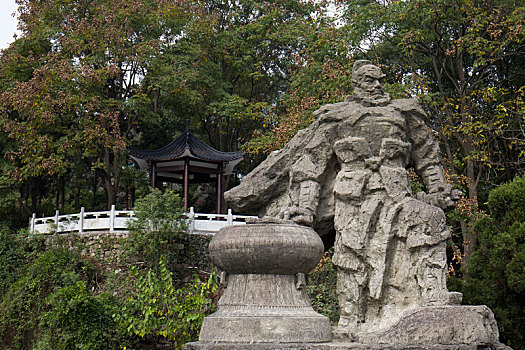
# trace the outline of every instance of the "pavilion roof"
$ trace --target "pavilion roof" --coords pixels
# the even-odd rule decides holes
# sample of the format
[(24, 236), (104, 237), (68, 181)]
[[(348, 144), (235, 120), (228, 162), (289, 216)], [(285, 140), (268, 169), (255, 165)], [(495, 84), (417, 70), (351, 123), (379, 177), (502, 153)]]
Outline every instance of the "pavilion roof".
[(215, 162), (226, 162), (243, 159), (242, 151), (232, 152), (225, 152), (219, 151), (208, 145), (192, 134), (188, 127), (185, 132), (166, 146), (155, 150), (140, 150), (133, 148), (129, 149), (130, 155), (137, 158), (149, 161), (166, 161), (184, 157), (187, 156), (206, 161)]

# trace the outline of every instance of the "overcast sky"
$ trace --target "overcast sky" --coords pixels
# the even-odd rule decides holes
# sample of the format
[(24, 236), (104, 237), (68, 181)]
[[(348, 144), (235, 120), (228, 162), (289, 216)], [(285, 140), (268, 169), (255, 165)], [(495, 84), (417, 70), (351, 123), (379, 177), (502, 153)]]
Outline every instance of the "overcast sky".
[(13, 34), (15, 33), (17, 25), (17, 19), (11, 15), (15, 12), (17, 7), (15, 0), (0, 0), (0, 49), (6, 48), (10, 43), (14, 41)]

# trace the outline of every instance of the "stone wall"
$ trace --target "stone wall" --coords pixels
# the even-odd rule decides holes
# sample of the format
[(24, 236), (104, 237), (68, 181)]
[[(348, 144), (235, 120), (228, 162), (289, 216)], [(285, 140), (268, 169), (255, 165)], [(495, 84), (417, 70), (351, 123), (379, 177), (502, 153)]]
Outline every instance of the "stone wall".
[(119, 263), (122, 250), (124, 240), (128, 235), (128, 231), (116, 231), (111, 233), (107, 230), (103, 231), (99, 231), (85, 232), (81, 234), (77, 233), (46, 235), (44, 239), (46, 245), (66, 244), (72, 246), (81, 246), (82, 250), (81, 254), (86, 257), (91, 257), (100, 259), (109, 263)]
[[(56, 245), (60, 243), (61, 245), (80, 246), (82, 250), (81, 254), (86, 257), (91, 257), (96, 258), (111, 264), (119, 264), (125, 241), (128, 236), (128, 231), (121, 230), (110, 233), (108, 229), (103, 231), (97, 231), (85, 232), (81, 234), (77, 233), (44, 235), (44, 240), (46, 245)], [(178, 247), (180, 254), (178, 260), (178, 264), (189, 266), (203, 270), (209, 271), (213, 268), (208, 253), (208, 245), (212, 237), (208, 236), (186, 234), (181, 238)]]

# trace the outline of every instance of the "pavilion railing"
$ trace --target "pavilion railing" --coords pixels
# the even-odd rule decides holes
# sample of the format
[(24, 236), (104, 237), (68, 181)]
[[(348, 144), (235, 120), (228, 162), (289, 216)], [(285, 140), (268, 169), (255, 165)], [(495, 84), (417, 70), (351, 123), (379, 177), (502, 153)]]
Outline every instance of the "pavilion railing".
[[(89, 212), (85, 212), (82, 207), (80, 213), (61, 215), (57, 209), (55, 216), (37, 218), (35, 213), (29, 220), (29, 226), (30, 232), (43, 234), (58, 233), (69, 233), (73, 232), (84, 233), (91, 231), (108, 231), (112, 233), (116, 231), (127, 231), (127, 222), (135, 217), (134, 211), (125, 210), (115, 210), (114, 204), (109, 211)], [(246, 219), (251, 218), (255, 218), (253, 216), (233, 215), (230, 208), (227, 214), (213, 214), (195, 213), (192, 206), (189, 211), (186, 215), (190, 234), (213, 235), (223, 227), (233, 225), (242, 225), (246, 223)]]

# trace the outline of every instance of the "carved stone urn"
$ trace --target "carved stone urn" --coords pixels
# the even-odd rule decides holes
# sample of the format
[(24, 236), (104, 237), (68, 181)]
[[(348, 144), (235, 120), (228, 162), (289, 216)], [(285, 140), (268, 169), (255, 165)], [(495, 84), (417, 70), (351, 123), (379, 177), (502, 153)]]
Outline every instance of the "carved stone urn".
[(226, 288), (218, 304), (218, 311), (204, 319), (200, 335), (199, 342), (249, 343), (314, 343), (331, 341), (331, 328), (329, 319), (313, 311), (307, 296), (304, 275), (315, 267), (323, 252), (323, 243), (313, 229), (292, 224), (249, 224), (222, 228), (213, 238), (209, 245), (209, 252), (213, 263), (226, 273), (223, 282)]

